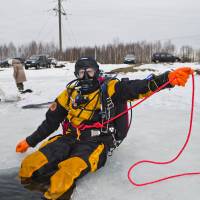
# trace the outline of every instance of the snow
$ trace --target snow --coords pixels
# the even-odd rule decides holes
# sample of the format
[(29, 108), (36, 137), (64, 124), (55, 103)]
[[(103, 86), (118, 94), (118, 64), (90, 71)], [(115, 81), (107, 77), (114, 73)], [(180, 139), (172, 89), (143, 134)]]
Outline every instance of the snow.
[[(184, 177), (149, 186), (138, 188), (131, 185), (127, 178), (127, 173), (130, 166), (139, 160), (148, 159), (159, 161), (165, 161), (170, 159), (176, 155), (185, 141), (189, 123), (189, 117), (191, 101), (191, 78), (185, 88), (179, 87), (169, 90), (164, 90), (156, 94), (133, 110), (133, 122), (127, 138), (108, 160), (106, 166), (95, 173), (88, 175), (79, 181), (73, 196), (73, 200), (83, 200), (87, 199), (102, 200), (128, 200), (132, 199), (149, 200), (186, 200), (190, 199), (199, 200), (199, 194), (200, 176)], [(33, 89), (34, 93), (18, 94), (16, 88), (12, 75), (12, 69), (10, 68), (0, 71), (0, 97), (2, 100), (0, 103), (0, 148), (1, 152), (0, 169), (3, 170), (10, 168), (19, 167), (21, 162), (24, 157), (35, 149), (30, 149), (27, 153), (21, 154), (15, 154), (15, 147), (17, 142), (23, 139), (34, 131), (44, 118), (47, 108), (39, 109), (22, 109), (21, 106), (31, 103), (39, 103), (53, 101), (56, 97), (65, 87), (68, 82), (74, 78), (73, 71), (74, 63), (67, 63), (65, 68), (55, 68), (35, 70), (27, 70), (26, 73), (28, 81), (25, 84), (25, 88)], [(155, 179), (168, 175), (185, 172), (200, 171), (200, 162), (199, 155), (200, 147), (199, 143), (200, 139), (200, 102), (199, 98), (200, 86), (200, 76), (195, 76), (196, 87), (195, 106), (195, 111), (192, 135), (188, 146), (177, 162), (171, 165), (163, 166), (146, 165), (136, 168), (134, 176), (137, 182), (149, 181)], [(183, 66), (190, 66), (194, 69), (200, 69), (200, 65), (196, 63), (177, 63), (172, 65), (160, 64), (150, 64), (137, 67), (140, 69), (155, 69), (157, 74), (172, 69)], [(146, 78), (152, 71), (147, 70), (133, 73), (119, 74), (118, 78), (127, 77), (131, 79)], [(118, 68), (127, 67), (127, 65), (99, 65), (103, 70), (108, 71)], [(60, 129), (55, 133), (60, 133)]]

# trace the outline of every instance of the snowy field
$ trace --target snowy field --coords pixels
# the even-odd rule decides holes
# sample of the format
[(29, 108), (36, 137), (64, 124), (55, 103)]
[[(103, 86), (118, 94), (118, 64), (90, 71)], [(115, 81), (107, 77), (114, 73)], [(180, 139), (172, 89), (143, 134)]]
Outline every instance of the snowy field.
[[(77, 186), (72, 199), (75, 200), (129, 200), (133, 199), (138, 200), (199, 200), (200, 192), (200, 176), (184, 177), (140, 188), (135, 187), (131, 185), (127, 178), (127, 173), (130, 166), (139, 160), (148, 159), (159, 161), (165, 161), (170, 159), (175, 156), (185, 141), (189, 123), (189, 118), (191, 99), (191, 78), (185, 88), (177, 87), (173, 89), (162, 91), (140, 105), (133, 110), (133, 121), (127, 138), (108, 160), (106, 166), (93, 174), (90, 174), (78, 182)], [(21, 154), (15, 154), (15, 148), (16, 144), (34, 131), (44, 118), (47, 108), (37, 109), (22, 109), (21, 106), (33, 103), (40, 103), (53, 101), (56, 97), (65, 87), (70, 80), (74, 79), (73, 70), (74, 64), (69, 64), (64, 68), (55, 69), (27, 70), (26, 73), (28, 81), (25, 84), (25, 89), (32, 89), (34, 92), (30, 94), (19, 95), (16, 91), (16, 87), (12, 75), (12, 69), (5, 69), (0, 72), (0, 97), (2, 100), (0, 103), (0, 148), (1, 155), (0, 164), (0, 172), (10, 168), (19, 168), (22, 159), (33, 150), (31, 148), (27, 153)], [(200, 97), (200, 76), (195, 75), (195, 81), (196, 85), (195, 110), (192, 135), (188, 146), (183, 154), (177, 162), (171, 165), (159, 167), (161, 166), (146, 165), (137, 168), (135, 176), (138, 182), (142, 182), (173, 174), (187, 172), (200, 171)], [(200, 69), (200, 65), (193, 63), (177, 63), (172, 65), (160, 64), (153, 64), (140, 66), (139, 69), (145, 68), (155, 69), (157, 74), (172, 69), (183, 66), (189, 66), (195, 69)], [(144, 78), (152, 72), (147, 70), (143, 72), (139, 71), (135, 73), (119, 74), (118, 78), (125, 77), (132, 79)], [(127, 65), (101, 65), (102, 69), (107, 72), (113, 69), (127, 67)], [(60, 133), (59, 129), (56, 133)]]

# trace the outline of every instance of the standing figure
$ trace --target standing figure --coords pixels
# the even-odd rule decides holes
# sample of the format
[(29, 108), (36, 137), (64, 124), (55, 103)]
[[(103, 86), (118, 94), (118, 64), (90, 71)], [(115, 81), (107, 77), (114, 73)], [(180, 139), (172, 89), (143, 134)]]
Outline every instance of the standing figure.
[(9, 64), (13, 66), (13, 76), (15, 80), (17, 88), (18, 88), (19, 92), (23, 92), (24, 90), (24, 86), (23, 82), (25, 82), (27, 80), (26, 77), (24, 69), (22, 63), (21, 64), (20, 60), (16, 59), (11, 59), (10, 61), (9, 59)]

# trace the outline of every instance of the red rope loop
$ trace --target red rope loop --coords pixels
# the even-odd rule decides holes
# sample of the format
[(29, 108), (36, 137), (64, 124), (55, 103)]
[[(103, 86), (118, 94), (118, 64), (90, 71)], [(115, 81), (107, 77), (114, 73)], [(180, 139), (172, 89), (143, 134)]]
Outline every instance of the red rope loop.
[(194, 108), (194, 97), (195, 87), (194, 78), (194, 74), (192, 74), (192, 96), (190, 116), (190, 122), (187, 136), (186, 140), (184, 144), (177, 155), (175, 157), (168, 161), (162, 162), (153, 161), (149, 160), (142, 160), (137, 162), (130, 167), (128, 171), (128, 178), (131, 183), (136, 186), (140, 186), (139, 187), (148, 185), (156, 183), (169, 179), (171, 179), (183, 176), (198, 175), (200, 174), (200, 172), (194, 172), (178, 174), (173, 175), (162, 178), (155, 180), (143, 183), (136, 183), (132, 177), (131, 179), (131, 173), (135, 167), (141, 164), (145, 163), (149, 163), (157, 165), (163, 165), (172, 163), (176, 161), (180, 156), (183, 152), (187, 145), (191, 136), (192, 127)]

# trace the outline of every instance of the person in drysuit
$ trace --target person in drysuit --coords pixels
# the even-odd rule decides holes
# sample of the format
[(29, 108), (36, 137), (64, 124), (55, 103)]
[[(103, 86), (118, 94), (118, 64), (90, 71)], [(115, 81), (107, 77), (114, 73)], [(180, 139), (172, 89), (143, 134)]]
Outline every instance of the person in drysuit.
[(47, 174), (51, 174), (50, 183), (49, 187), (44, 194), (44, 199), (62, 199), (62, 197), (74, 184), (77, 179), (85, 175), (89, 172), (94, 172), (105, 165), (108, 153), (119, 145), (126, 136), (128, 130), (127, 115), (122, 116), (107, 124), (101, 125), (126, 109), (127, 100), (134, 100), (142, 98), (150, 94), (169, 80), (173, 81), (164, 88), (171, 88), (176, 85), (181, 86), (185, 86), (190, 74), (192, 73), (192, 69), (188, 67), (179, 68), (173, 71), (168, 71), (157, 76), (153, 74), (142, 80), (126, 80), (128, 79), (119, 80), (115, 78), (106, 78), (100, 77), (100, 73), (98, 64), (93, 58), (87, 57), (82, 57), (75, 63), (75, 76), (78, 78), (69, 83), (66, 88), (55, 100), (50, 107), (46, 114), (46, 118), (37, 129), (35, 132), (17, 144), (16, 151), (23, 153), (30, 147), (34, 147), (55, 131), (62, 123), (63, 129), (63, 134), (55, 136), (42, 143), (38, 150), (25, 157), (22, 162), (19, 174), (22, 180), (33, 179)]

